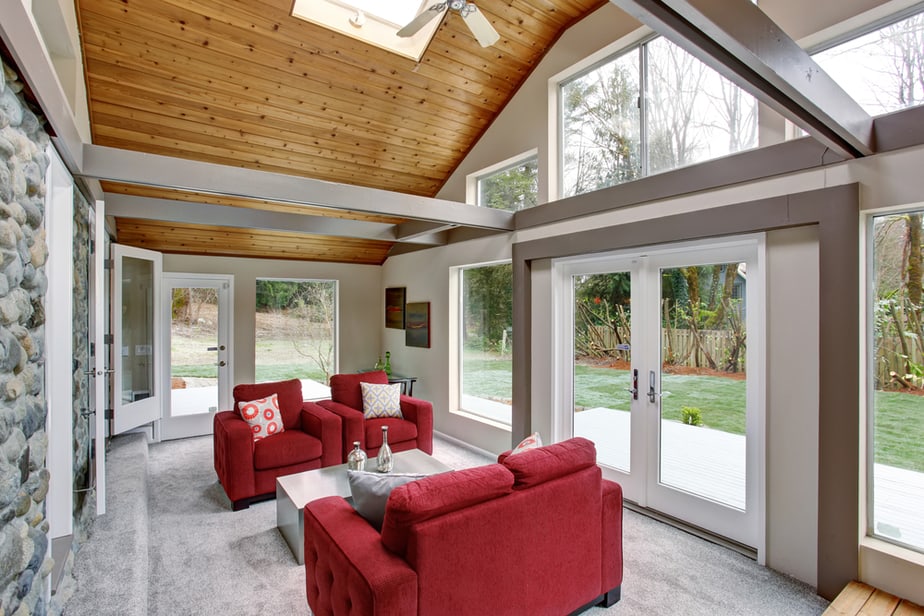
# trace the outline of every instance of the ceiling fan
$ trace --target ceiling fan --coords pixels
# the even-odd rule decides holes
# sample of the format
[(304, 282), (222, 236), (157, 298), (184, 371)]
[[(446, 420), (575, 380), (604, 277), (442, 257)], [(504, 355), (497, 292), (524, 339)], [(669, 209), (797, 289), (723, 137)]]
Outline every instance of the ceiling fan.
[(489, 47), (499, 40), (499, 35), (481, 11), (471, 2), (464, 0), (448, 0), (430, 6), (413, 20), (397, 32), (398, 37), (411, 37), (432, 20), (450, 10), (460, 14), (473, 35), (482, 47)]

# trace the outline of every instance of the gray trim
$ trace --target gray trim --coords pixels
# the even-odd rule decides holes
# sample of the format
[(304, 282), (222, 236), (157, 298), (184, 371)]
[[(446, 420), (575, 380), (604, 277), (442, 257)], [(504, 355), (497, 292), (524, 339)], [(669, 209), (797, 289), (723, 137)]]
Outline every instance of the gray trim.
[(859, 413), (859, 338), (859, 245), (857, 231), (859, 208), (859, 185), (851, 184), (816, 190), (514, 244), (513, 248), (514, 304), (512, 444), (531, 433), (531, 261), (696, 239), (758, 232), (807, 225), (818, 225), (820, 282), (819, 295), (819, 417), (818, 534), (817, 592), (830, 600), (858, 574), (857, 535), (858, 531)]
[(570, 197), (518, 212), (516, 216), (516, 229), (522, 229), (612, 210), (618, 208), (722, 187), (821, 167), (845, 160), (809, 136), (720, 158), (646, 177), (593, 192)]

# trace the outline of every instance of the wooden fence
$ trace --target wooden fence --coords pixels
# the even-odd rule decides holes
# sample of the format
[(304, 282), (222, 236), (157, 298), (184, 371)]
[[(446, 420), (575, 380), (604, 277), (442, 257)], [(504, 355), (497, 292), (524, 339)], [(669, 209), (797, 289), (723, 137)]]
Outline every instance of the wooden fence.
[[(907, 372), (904, 354), (898, 336), (892, 336), (879, 338), (875, 341), (877, 346), (875, 355), (876, 373), (876, 387), (888, 387), (890, 383), (896, 380), (891, 374), (894, 373), (903, 379)], [(924, 366), (924, 356), (915, 341), (909, 339), (907, 345), (910, 362), (918, 366)], [(918, 381), (914, 386), (921, 387), (922, 383)]]
[[(697, 350), (693, 331), (685, 329), (673, 329), (669, 331), (662, 328), (662, 355), (665, 361), (673, 360), (674, 365), (710, 368), (707, 354), (711, 357), (719, 370), (724, 370), (726, 359), (734, 344), (731, 332), (724, 330), (699, 330), (699, 346)], [(616, 337), (611, 328), (604, 326), (595, 326), (595, 338), (602, 342), (603, 347), (610, 350), (608, 355), (620, 359), (630, 360), (630, 351), (618, 351)], [(745, 353), (743, 348), (739, 355), (738, 372), (745, 372)]]

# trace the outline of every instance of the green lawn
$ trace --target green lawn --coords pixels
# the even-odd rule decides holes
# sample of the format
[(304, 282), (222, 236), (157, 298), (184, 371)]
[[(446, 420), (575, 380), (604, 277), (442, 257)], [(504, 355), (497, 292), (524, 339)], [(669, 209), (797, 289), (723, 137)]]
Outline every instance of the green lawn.
[[(663, 391), (671, 393), (663, 398), (662, 411), (665, 418), (680, 421), (682, 405), (701, 409), (704, 426), (736, 434), (745, 434), (745, 381), (720, 377), (702, 376), (664, 375), (662, 385)], [(876, 392), (876, 462), (924, 473), (924, 397), (896, 392)], [(629, 394), (625, 390), (631, 385), (628, 371), (577, 365), (575, 372), (575, 403), (577, 407), (589, 408), (600, 407), (628, 410)], [(512, 362), (508, 359), (491, 359), (481, 356), (464, 358), (464, 392), (477, 396), (498, 399), (510, 399)], [(641, 378), (641, 396), (647, 388), (647, 379)]]

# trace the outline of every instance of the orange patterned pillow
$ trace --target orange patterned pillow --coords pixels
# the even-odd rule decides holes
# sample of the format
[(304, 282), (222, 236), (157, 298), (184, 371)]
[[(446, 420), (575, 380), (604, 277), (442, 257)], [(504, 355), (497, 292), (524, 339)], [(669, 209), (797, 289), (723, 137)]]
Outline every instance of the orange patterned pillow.
[(239, 402), (239, 407), (242, 417), (251, 427), (253, 439), (258, 440), (284, 431), (284, 425), (278, 403), (277, 394), (273, 393), (271, 397), (245, 402)]

